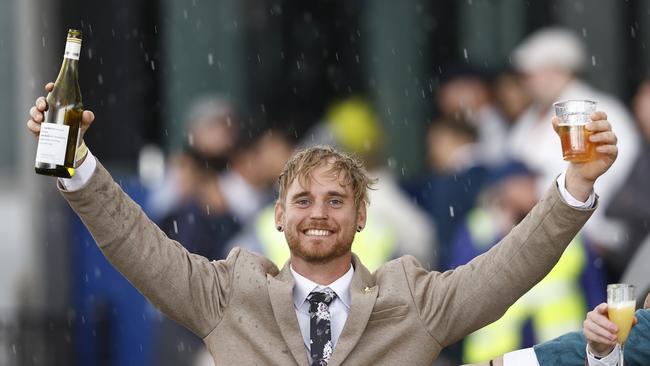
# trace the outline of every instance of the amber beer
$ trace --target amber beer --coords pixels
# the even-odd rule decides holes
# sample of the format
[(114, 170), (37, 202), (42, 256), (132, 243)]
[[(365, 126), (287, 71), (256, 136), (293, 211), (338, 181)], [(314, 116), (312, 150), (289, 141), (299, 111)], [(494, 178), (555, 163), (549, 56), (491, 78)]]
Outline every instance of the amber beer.
[(576, 125), (564, 124), (559, 124), (559, 134), (561, 141), (563, 156), (564, 160), (575, 162), (585, 162), (591, 160), (595, 150), (595, 145), (588, 139), (592, 134), (592, 132), (586, 129), (585, 124)]
[(559, 127), (559, 132), (564, 160), (574, 162), (585, 162), (591, 160), (595, 153), (595, 144), (590, 141), (590, 137), (592, 132), (586, 129), (586, 124), (591, 121), (591, 114), (596, 111), (596, 102), (587, 100), (567, 100), (569, 101), (558, 102), (554, 104), (556, 114), (560, 120)]

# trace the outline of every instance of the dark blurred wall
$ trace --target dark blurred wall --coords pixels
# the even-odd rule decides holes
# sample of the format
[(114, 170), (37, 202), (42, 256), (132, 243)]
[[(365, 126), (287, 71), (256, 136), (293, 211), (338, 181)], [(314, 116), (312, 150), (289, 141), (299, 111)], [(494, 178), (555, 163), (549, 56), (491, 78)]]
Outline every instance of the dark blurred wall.
[[(128, 172), (135, 172), (138, 152), (146, 142), (160, 142), (162, 134), (160, 91), (160, 39), (158, 21), (159, 16), (158, 1), (154, 0), (133, 1), (125, 0), (99, 1), (67, 0), (59, 8), (62, 26), (71, 28), (80, 27), (83, 33), (82, 56), (80, 60), (81, 84), (84, 106), (94, 111), (97, 119), (86, 140), (94, 153), (113, 168)], [(63, 52), (66, 29), (60, 29), (56, 36), (52, 35)], [(56, 76), (59, 65), (52, 65), (51, 75)]]

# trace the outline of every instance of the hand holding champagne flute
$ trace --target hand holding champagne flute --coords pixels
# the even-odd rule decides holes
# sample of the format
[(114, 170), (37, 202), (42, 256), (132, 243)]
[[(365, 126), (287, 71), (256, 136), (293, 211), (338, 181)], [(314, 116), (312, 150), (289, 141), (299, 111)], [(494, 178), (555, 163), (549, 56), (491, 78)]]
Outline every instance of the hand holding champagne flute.
[[(634, 297), (634, 287), (630, 285), (618, 284), (613, 285), (608, 285), (608, 303), (602, 303), (588, 313), (584, 322), (583, 331), (588, 343), (590, 353), (599, 358), (607, 356), (611, 353), (618, 344), (624, 345), (631, 328), (637, 321), (634, 315), (635, 302)], [(618, 365), (623, 366), (623, 347), (621, 347), (619, 354), (620, 359)]]
[(619, 348), (619, 366), (624, 366), (624, 345), (626, 341), (633, 322), (636, 302), (635, 299), (634, 286), (627, 284), (611, 284), (607, 286), (608, 316), (610, 321), (614, 323), (618, 327), (617, 337), (617, 341)]

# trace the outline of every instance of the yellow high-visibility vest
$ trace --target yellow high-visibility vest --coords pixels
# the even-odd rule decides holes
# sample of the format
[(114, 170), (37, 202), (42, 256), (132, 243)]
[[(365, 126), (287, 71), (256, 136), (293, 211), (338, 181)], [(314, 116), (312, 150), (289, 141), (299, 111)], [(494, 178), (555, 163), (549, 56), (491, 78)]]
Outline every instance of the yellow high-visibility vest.
[[(580, 277), (586, 266), (587, 255), (581, 239), (578, 235), (569, 245), (558, 262), (548, 275), (509, 308), (501, 319), (467, 336), (464, 341), (463, 352), (463, 363), (479, 363), (518, 349), (522, 347), (522, 329), (527, 320), (532, 319), (532, 324), (537, 343), (543, 342), (568, 332), (580, 329), (587, 311), (585, 296), (580, 284)], [(494, 226), (484, 209), (474, 209), (468, 215), (468, 225), (472, 239), (483, 244), (494, 239)]]

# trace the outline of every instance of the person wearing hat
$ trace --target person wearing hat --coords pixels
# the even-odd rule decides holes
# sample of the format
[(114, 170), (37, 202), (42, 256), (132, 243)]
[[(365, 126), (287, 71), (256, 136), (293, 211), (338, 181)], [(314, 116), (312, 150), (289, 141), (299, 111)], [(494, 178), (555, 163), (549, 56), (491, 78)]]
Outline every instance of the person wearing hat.
[[(599, 110), (606, 110), (609, 117), (615, 123), (620, 149), (619, 158), (611, 173), (597, 183), (597, 190), (604, 198), (603, 203), (606, 207), (622, 185), (632, 168), (640, 147), (640, 141), (632, 117), (623, 104), (611, 96), (595, 89), (579, 77), (585, 66), (588, 54), (581, 39), (571, 31), (563, 28), (552, 27), (542, 29), (525, 39), (513, 52), (512, 60), (516, 69), (523, 74), (525, 88), (532, 98), (532, 104), (528, 109), (515, 123), (509, 139), (509, 146), (513, 157), (521, 160), (539, 173), (537, 188), (539, 193), (556, 177), (557, 172), (565, 168), (567, 164), (562, 158), (560, 142), (552, 128), (546, 123), (554, 114), (553, 102), (572, 99), (587, 99), (597, 101)], [(606, 218), (603, 210), (595, 214), (584, 228), (588, 238), (600, 247), (616, 249), (623, 237), (621, 227)]]

